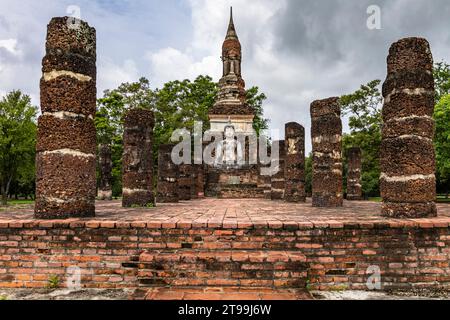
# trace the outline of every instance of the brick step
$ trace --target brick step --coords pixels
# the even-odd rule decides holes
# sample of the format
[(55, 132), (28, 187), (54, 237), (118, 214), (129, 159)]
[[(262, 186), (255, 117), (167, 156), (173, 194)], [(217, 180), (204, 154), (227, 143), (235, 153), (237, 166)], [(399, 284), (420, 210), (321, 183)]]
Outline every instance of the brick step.
[(313, 300), (311, 294), (305, 290), (293, 289), (281, 289), (263, 288), (221, 287), (179, 287), (173, 288), (159, 287), (148, 289), (137, 289), (131, 297), (132, 300), (164, 300), (168, 301), (179, 300), (188, 300), (205, 301), (209, 300), (248, 301), (263, 300), (261, 301), (274, 300), (282, 301), (291, 300)]
[(170, 286), (175, 287), (192, 286), (247, 287), (288, 288), (305, 289), (308, 272), (308, 266), (305, 256), (298, 252), (278, 251), (245, 251), (241, 250), (227, 251), (206, 251), (176, 250), (174, 251), (155, 251), (143, 253), (140, 257), (139, 262), (138, 278), (141, 286), (152, 287)]

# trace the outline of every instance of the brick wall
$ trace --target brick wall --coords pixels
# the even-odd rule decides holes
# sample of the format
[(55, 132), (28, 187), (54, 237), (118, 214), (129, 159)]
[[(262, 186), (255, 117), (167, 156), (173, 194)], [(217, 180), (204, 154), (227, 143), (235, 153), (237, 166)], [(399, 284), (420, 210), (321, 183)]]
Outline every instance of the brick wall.
[(138, 286), (137, 276), (139, 255), (146, 251), (169, 250), (187, 250), (197, 252), (231, 250), (279, 250), (300, 252), (306, 256), (309, 265), (308, 282), (311, 289), (329, 290), (334, 289), (366, 289), (367, 271), (370, 266), (378, 266), (382, 273), (383, 289), (416, 287), (437, 288), (450, 288), (450, 235), (448, 222), (433, 220), (419, 222), (405, 221), (354, 223), (300, 223), (241, 224), (214, 224), (164, 223), (89, 221), (70, 220), (57, 222), (32, 220), (28, 221), (0, 221), (0, 288), (42, 288), (47, 286), (50, 277), (59, 276), (61, 286), (65, 285), (67, 267), (76, 266), (82, 268), (82, 286), (90, 288), (134, 288)]

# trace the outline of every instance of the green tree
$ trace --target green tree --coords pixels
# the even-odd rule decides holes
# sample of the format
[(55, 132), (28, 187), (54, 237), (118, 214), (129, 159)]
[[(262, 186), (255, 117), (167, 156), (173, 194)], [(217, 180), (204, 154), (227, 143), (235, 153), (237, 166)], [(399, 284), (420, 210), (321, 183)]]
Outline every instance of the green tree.
[(255, 86), (247, 90), (247, 103), (252, 107), (255, 112), (255, 116), (253, 126), (258, 136), (262, 130), (268, 129), (269, 125), (269, 119), (264, 118), (264, 114), (263, 103), (267, 98), (264, 93), (259, 93), (259, 88)]
[(162, 88), (155, 91), (156, 98), (155, 119), (155, 146), (169, 142), (172, 135), (175, 130), (185, 128), (192, 131), (194, 127), (194, 123), (199, 121), (203, 122), (203, 131), (208, 130), (209, 124), (208, 111), (214, 103), (217, 92), (217, 86), (209, 76), (199, 76), (192, 83), (190, 80), (176, 81), (172, 81), (165, 84)]
[(365, 85), (362, 85), (360, 89), (351, 94), (342, 96), (341, 101), (342, 108), (344, 115), (349, 115), (349, 125), (352, 132), (344, 135), (343, 141), (344, 151), (351, 147), (360, 147), (363, 153), (362, 170), (362, 182), (363, 192), (368, 196), (379, 196), (379, 190), (380, 165), (379, 156), (379, 152), (381, 144), (381, 135), (382, 117), (381, 113), (382, 107), (382, 96), (379, 88), (381, 80), (374, 80)]
[(436, 151), (437, 171), (437, 176), (438, 184), (445, 192), (448, 198), (450, 187), (450, 95), (443, 96), (435, 107), (434, 118), (436, 122), (435, 147)]
[(11, 185), (14, 182), (24, 185), (32, 183), (34, 179), (35, 148), (36, 138), (36, 118), (37, 108), (31, 104), (31, 98), (27, 95), (23, 95), (18, 89), (6, 95), (0, 102), (0, 180), (2, 200), (3, 205), (7, 205), (7, 200)]
[(104, 98), (99, 99), (98, 102), (97, 114), (95, 120), (97, 131), (97, 140), (99, 144), (103, 144), (111, 146), (111, 152), (113, 165), (112, 174), (112, 186), (113, 196), (117, 197), (121, 195), (122, 185), (122, 164), (123, 142), (123, 130), (122, 119), (125, 108), (124, 97), (116, 91), (106, 92)]
[(433, 73), (435, 81), (436, 99), (436, 104), (440, 101), (442, 97), (450, 93), (450, 65), (443, 61), (442, 62), (436, 63), (435, 62)]

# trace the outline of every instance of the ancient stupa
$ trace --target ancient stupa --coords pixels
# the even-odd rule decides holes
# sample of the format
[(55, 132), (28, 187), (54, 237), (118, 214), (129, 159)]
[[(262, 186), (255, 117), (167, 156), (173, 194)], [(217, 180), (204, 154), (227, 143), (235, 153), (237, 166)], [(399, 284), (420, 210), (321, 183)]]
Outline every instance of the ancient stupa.
[[(244, 141), (239, 142), (236, 137), (236, 142), (228, 135), (244, 136), (248, 137), (255, 136), (253, 121), (255, 116), (253, 108), (247, 104), (245, 82), (242, 77), (242, 50), (233, 19), (233, 12), (231, 7), (230, 20), (226, 36), (222, 49), (223, 75), (218, 84), (219, 90), (216, 101), (209, 113), (209, 117), (211, 125), (211, 131), (227, 136), (223, 142), (219, 151), (224, 153), (223, 160), (220, 165), (210, 166), (208, 170), (206, 192), (206, 196), (217, 196), (221, 198), (248, 198), (263, 197), (264, 192), (258, 187), (259, 167), (250, 160), (249, 149), (249, 137)], [(243, 156), (243, 163), (238, 163), (241, 156)], [(230, 164), (236, 160), (236, 164)]]

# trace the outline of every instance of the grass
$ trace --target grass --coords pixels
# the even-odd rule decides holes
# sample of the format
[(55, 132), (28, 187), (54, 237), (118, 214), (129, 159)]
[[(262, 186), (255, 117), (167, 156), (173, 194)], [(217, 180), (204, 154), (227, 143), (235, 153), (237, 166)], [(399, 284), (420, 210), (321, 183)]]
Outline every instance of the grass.
[(8, 297), (5, 295), (0, 295), (0, 301), (4, 301), (8, 300)]
[(58, 289), (60, 285), (60, 280), (58, 276), (54, 275), (49, 278), (47, 286), (48, 289)]
[[(7, 204), (8, 206), (25, 205), (29, 205), (34, 204), (35, 201), (33, 200), (8, 200)], [(0, 206), (2, 206), (1, 203)]]
[(450, 198), (446, 198), (445, 196), (438, 196), (437, 201), (439, 203), (450, 203)]

